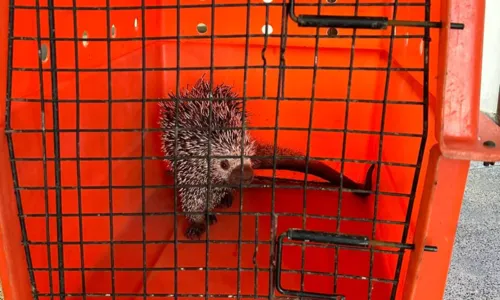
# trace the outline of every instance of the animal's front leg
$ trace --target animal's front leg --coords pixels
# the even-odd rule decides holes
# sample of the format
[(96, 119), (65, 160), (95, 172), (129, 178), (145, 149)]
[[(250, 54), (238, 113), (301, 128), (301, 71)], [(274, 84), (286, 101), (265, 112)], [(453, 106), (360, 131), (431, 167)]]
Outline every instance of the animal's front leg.
[(200, 239), (201, 235), (206, 231), (205, 217), (204, 215), (200, 215), (188, 214), (190, 215), (186, 215), (186, 216), (188, 220), (188, 224), (187, 228), (185, 232), (185, 236), (189, 239), (193, 240), (194, 239)]
[[(186, 237), (190, 239), (200, 239), (201, 235), (205, 233), (206, 232), (206, 228), (205, 217), (201, 218), (203, 219), (199, 218), (195, 222), (191, 217), (189, 221), (190, 224), (189, 224), (185, 233)], [(211, 214), (209, 214), (208, 222), (210, 226), (216, 223), (217, 223), (217, 219), (215, 215)]]
[(218, 221), (216, 216), (213, 214), (209, 214), (208, 219), (209, 225), (213, 225), (214, 224), (218, 222), (216, 221)]
[[(205, 210), (207, 202), (206, 199), (206, 190), (199, 188), (190, 188), (183, 192), (183, 209), (186, 213), (186, 216), (189, 222), (189, 224), (185, 232), (186, 237), (190, 239), (200, 239), (201, 235), (205, 233), (207, 225), (206, 222), (206, 215)], [(213, 203), (215, 202), (211, 199), (208, 203), (208, 208), (209, 212), (208, 223), (210, 225), (215, 224), (217, 220), (216, 216), (210, 213), (214, 207)], [(212, 195), (212, 198), (215, 196), (217, 195)]]

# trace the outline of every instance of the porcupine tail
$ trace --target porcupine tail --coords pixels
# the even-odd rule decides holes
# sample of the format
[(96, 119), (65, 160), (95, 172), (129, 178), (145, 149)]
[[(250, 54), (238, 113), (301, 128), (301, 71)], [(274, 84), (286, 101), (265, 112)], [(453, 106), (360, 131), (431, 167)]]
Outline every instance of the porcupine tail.
[[(340, 186), (341, 178), (341, 174), (324, 163), (316, 160), (310, 160), (308, 166), (308, 173), (328, 181), (333, 185)], [(375, 166), (373, 163), (367, 171), (364, 184), (358, 183), (346, 176), (343, 176), (343, 188), (358, 190), (365, 190), (353, 192), (356, 195), (363, 198), (368, 197), (371, 193), (373, 181), (372, 177)], [(285, 170), (306, 173), (306, 161), (298, 159), (277, 159), (276, 164), (276, 170)], [(256, 143), (256, 156), (271, 156), (274, 154), (274, 150), (272, 146), (263, 144)], [(269, 159), (256, 159), (254, 166), (255, 169), (273, 169), (273, 158)], [(301, 154), (292, 150), (284, 148), (277, 148), (277, 155), (282, 156), (296, 156)]]

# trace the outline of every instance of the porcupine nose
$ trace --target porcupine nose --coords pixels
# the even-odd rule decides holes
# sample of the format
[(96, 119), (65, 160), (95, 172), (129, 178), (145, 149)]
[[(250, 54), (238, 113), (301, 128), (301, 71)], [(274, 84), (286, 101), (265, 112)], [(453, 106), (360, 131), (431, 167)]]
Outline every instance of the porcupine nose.
[(240, 184), (241, 181), (244, 184), (250, 184), (253, 179), (253, 169), (248, 165), (244, 165), (243, 168), (243, 172), (241, 172), (241, 166), (236, 167), (231, 171), (230, 178), (231, 183), (236, 184)]

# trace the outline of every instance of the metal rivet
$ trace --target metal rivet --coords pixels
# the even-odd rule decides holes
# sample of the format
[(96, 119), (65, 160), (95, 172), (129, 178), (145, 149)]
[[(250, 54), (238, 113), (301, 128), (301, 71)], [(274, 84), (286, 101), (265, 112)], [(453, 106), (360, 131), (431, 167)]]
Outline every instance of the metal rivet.
[(202, 23), (199, 23), (197, 26), (197, 31), (199, 34), (203, 34), (207, 32), (208, 29), (206, 24)]
[(84, 47), (87, 47), (89, 43), (88, 39), (87, 41), (88, 35), (87, 31), (84, 31), (82, 35), (83, 40), (82, 43)]
[(333, 37), (333, 36), (337, 36), (338, 35), (338, 31), (337, 29), (332, 27), (333, 28), (328, 28), (327, 33), (327, 35)]
[(492, 148), (496, 147), (496, 143), (494, 141), (488, 140), (489, 141), (485, 141), (483, 144), (485, 147)]
[(46, 63), (44, 62), (48, 61), (48, 48), (44, 43), (43, 45), (42, 43), (41, 48), (39, 52), (40, 57), (43, 63)]

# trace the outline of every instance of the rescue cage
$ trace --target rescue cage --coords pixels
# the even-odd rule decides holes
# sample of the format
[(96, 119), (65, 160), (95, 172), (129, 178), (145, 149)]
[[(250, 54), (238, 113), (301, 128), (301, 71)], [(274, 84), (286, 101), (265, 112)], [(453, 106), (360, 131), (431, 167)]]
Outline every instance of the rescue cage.
[[(420, 174), (425, 171), (424, 157), (434, 143), (432, 100), (436, 98), (437, 45), (440, 23), (440, 1), (367, 0), (309, 1), (236, 1), (96, 0), (92, 1), (36, 0), (10, 0), (9, 18), (6, 131), (23, 245), (34, 299), (167, 298), (260, 298), (301, 297), (351, 299), (395, 299), (401, 292), (412, 242), (418, 196), (422, 191)], [(165, 169), (159, 145), (158, 100), (193, 83), (203, 75), (213, 84), (228, 83), (240, 93), (245, 109), (251, 113), (244, 128), (258, 140), (300, 151), (308, 159), (318, 159), (361, 183), (370, 164), (376, 164), (372, 194), (367, 200), (358, 198), (348, 189), (313, 180), (311, 175), (271, 170), (258, 176), (269, 181), (238, 189), (232, 208), (217, 211), (218, 223), (209, 227), (200, 241), (186, 239), (183, 234), (185, 220), (178, 206), (177, 184)], [(437, 251), (436, 247), (426, 246), (427, 251)]]

